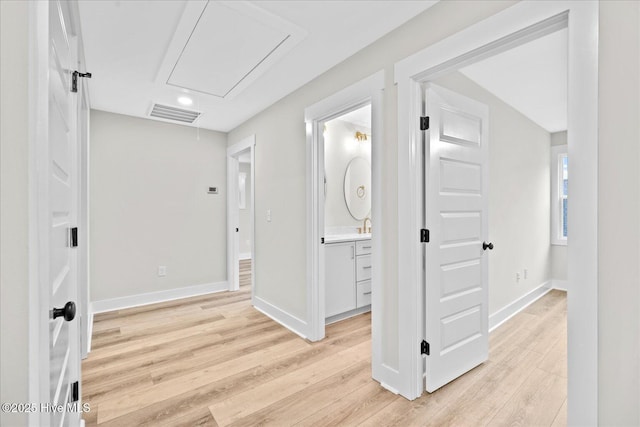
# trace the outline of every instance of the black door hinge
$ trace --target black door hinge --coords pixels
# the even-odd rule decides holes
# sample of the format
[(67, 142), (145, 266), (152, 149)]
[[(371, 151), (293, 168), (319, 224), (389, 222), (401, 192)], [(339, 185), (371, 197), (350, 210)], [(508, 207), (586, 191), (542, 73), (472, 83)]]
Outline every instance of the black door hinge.
[(70, 242), (69, 246), (73, 248), (78, 246), (78, 228), (76, 227), (74, 227), (70, 229)]
[(430, 355), (430, 346), (428, 342), (425, 341), (427, 340), (423, 340), (421, 343), (421, 354), (428, 355)]
[(421, 229), (420, 232), (420, 242), (423, 243), (428, 243), (430, 240), (430, 234), (428, 229)]
[(71, 385), (71, 402), (77, 402), (79, 399), (79, 382), (77, 381)]
[(429, 116), (422, 116), (424, 117), (420, 117), (420, 130), (428, 130), (429, 128)]
[(78, 77), (85, 78), (91, 78), (93, 74), (86, 72), (88, 73), (81, 73), (77, 71), (74, 71), (72, 75), (72, 83), (71, 92), (77, 93), (78, 89)]

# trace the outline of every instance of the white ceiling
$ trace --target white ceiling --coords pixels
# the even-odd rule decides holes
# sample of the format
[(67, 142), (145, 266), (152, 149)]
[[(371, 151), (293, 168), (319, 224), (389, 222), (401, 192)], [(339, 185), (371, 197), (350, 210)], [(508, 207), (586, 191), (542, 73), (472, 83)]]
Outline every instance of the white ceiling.
[[(80, 14), (87, 68), (93, 75), (89, 83), (92, 108), (146, 118), (154, 102), (203, 112), (193, 125), (213, 130), (228, 131), (436, 3), (436, 0), (410, 1), (352, 1), (185, 1), (100, 1), (80, 0)], [(193, 100), (192, 106), (178, 104), (178, 98), (185, 95)]]
[(549, 132), (563, 131), (567, 129), (567, 29), (551, 34), (466, 67), (460, 70), (465, 75), (514, 108)]
[(371, 129), (371, 104), (352, 111), (341, 116), (336, 119), (346, 122), (351, 123), (357, 126), (361, 126), (366, 128)]

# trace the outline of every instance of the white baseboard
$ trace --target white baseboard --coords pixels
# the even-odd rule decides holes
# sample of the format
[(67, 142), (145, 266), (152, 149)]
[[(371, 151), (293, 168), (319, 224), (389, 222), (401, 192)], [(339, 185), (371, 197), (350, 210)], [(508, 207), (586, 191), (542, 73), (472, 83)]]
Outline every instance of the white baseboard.
[(92, 314), (129, 308), (156, 303), (190, 297), (228, 290), (228, 282), (224, 282), (210, 283), (155, 292), (101, 300), (92, 302), (90, 308)]
[(90, 304), (89, 308), (88, 319), (87, 338), (86, 336), (87, 344), (87, 354), (91, 352), (92, 339), (93, 325), (94, 313), (92, 310), (92, 304)]
[(495, 313), (489, 316), (489, 332), (491, 332), (515, 315), (550, 291), (552, 288), (552, 281), (547, 281), (523, 296), (504, 307)]
[(308, 331), (308, 323), (284, 311), (259, 297), (254, 295), (253, 300), (253, 304), (256, 309), (291, 331), (298, 335), (304, 339), (307, 339), (307, 335), (303, 331)]
[(361, 314), (372, 311), (370, 303), (369, 305), (351, 310), (349, 311), (325, 318), (325, 325), (327, 325), (341, 321)]
[(397, 369), (390, 366), (382, 362), (381, 362), (376, 365), (372, 364), (372, 378), (379, 383), (382, 387), (395, 394), (400, 394), (398, 389), (389, 385), (390, 384), (397, 384), (401, 383), (400, 373)]
[(251, 253), (252, 252), (248, 252), (246, 253), (240, 253), (239, 256), (239, 260), (245, 260), (250, 259), (252, 258)]
[(556, 289), (558, 290), (567, 292), (568, 286), (568, 280), (551, 279), (551, 285), (552, 289)]
[(387, 390), (396, 395), (399, 395), (399, 391), (396, 389), (392, 387), (385, 383), (381, 382), (380, 381), (380, 385)]

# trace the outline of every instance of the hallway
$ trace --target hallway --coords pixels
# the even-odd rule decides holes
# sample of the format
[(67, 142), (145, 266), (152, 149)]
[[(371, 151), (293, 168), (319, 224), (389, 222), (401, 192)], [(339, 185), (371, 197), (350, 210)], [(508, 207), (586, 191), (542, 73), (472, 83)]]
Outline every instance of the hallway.
[(412, 402), (386, 391), (370, 378), (370, 313), (327, 326), (327, 339), (316, 344), (305, 341), (252, 308), (250, 304), (250, 269), (245, 261), (241, 268), (241, 291), (233, 293), (226, 292), (95, 315), (92, 352), (83, 363), (83, 401), (91, 404), (91, 411), (85, 415), (88, 425), (199, 425), (216, 426), (239, 425), (363, 425), (376, 426), (399, 425), (566, 425), (566, 293), (552, 291), (499, 328), (490, 337), (491, 352), (489, 361), (432, 394), (426, 394)]

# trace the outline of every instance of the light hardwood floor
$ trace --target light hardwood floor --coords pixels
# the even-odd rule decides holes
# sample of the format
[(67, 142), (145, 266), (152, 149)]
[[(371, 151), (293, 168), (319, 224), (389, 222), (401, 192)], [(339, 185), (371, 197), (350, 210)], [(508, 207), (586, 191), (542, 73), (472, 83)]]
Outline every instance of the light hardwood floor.
[(490, 337), (490, 360), (434, 393), (410, 402), (385, 390), (370, 378), (370, 315), (366, 314), (328, 326), (326, 339), (318, 343), (306, 342), (252, 308), (250, 302), (248, 263), (243, 261), (241, 276), (242, 285), (240, 292), (216, 294), (96, 315), (94, 321), (92, 352), (83, 363), (83, 401), (91, 404), (91, 411), (85, 414), (87, 425), (114, 426), (165, 425), (178, 426), (218, 426), (289, 425), (312, 426), (341, 425), (391, 426), (566, 425), (566, 299), (564, 293), (554, 290), (497, 329)]

